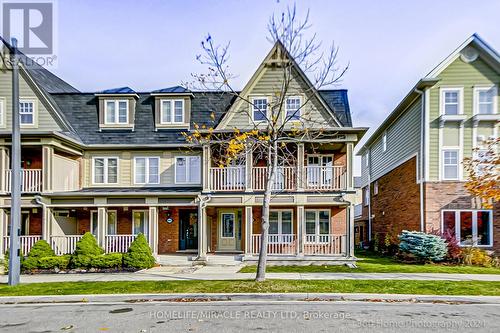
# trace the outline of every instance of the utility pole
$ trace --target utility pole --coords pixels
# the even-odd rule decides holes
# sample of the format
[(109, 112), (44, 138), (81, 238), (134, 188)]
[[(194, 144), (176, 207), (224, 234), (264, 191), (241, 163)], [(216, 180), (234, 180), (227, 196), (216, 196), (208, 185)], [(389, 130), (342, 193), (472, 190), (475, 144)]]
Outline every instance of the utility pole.
[(12, 127), (11, 160), (11, 192), (10, 231), (9, 269), (8, 280), (8, 284), (12, 286), (19, 284), (20, 280), (20, 245), (21, 199), (21, 142), (20, 127), (19, 104), (19, 73), (17, 49), (17, 39), (12, 38), (12, 50), (11, 54), (12, 72)]

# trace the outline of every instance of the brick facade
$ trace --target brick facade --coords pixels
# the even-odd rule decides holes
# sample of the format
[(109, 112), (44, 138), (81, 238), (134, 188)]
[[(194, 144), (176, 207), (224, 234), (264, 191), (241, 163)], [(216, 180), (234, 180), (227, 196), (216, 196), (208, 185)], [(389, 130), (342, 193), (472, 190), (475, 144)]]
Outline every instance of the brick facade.
[(378, 194), (374, 194), (374, 183), (371, 183), (371, 201), (372, 227), (372, 238), (376, 235), (382, 241), (387, 233), (393, 238), (403, 230), (415, 230), (420, 231), (420, 186), (416, 181), (416, 156), (391, 171), (377, 180), (378, 184)]
[[(159, 210), (158, 227), (158, 254), (174, 253), (179, 250), (179, 208), (171, 208), (168, 210), (164, 210), (160, 208)], [(173, 223), (167, 223), (167, 218), (170, 217), (173, 219)]]
[(42, 209), (37, 208), (35, 213), (32, 209), (30, 212), (29, 221), (29, 235), (42, 235)]

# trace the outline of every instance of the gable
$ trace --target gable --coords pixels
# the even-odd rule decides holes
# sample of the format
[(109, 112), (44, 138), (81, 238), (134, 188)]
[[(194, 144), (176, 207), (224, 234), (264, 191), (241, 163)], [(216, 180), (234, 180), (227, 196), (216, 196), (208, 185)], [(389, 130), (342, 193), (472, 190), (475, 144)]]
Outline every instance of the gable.
[[(37, 89), (27, 76), (21, 71), (19, 78), (19, 93), (20, 101), (32, 102), (35, 109), (34, 121), (34, 125), (26, 126), (21, 126), (21, 131), (62, 131), (65, 127), (54, 112), (55, 111), (50, 110), (45, 100), (41, 94), (35, 90)], [(10, 70), (2, 70), (0, 73), (0, 100), (2, 101), (4, 110), (0, 128), (0, 131), (10, 130), (12, 125), (12, 75)]]

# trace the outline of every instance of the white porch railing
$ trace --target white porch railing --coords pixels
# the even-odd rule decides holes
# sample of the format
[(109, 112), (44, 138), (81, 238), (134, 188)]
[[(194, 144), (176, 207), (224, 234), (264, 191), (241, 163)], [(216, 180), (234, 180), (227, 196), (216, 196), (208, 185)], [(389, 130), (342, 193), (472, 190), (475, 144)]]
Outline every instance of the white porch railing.
[(231, 167), (214, 168), (210, 168), (210, 188), (215, 191), (237, 191), (244, 190), (246, 186), (246, 179), (245, 166), (229, 166)]
[[(297, 243), (297, 239), (296, 235), (292, 234), (273, 234), (268, 236), (268, 240), (267, 251), (269, 255), (296, 255), (298, 250)], [(260, 253), (261, 239), (261, 234), (252, 234), (251, 243), (251, 251), (250, 251), (252, 255), (257, 255)]]
[(82, 235), (62, 235), (60, 236), (52, 236), (50, 244), (56, 254), (56, 255), (71, 254), (75, 251), (76, 247), (76, 243), (82, 238)]
[(305, 235), (304, 248), (304, 254), (309, 255), (327, 255), (346, 254), (346, 235), (322, 234), (317, 235)]
[(105, 238), (105, 252), (108, 253), (123, 253), (127, 252), (131, 244), (134, 240), (136, 236), (134, 235), (106, 235)]
[[(297, 175), (296, 171), (296, 167), (278, 167), (277, 172), (273, 185), (273, 190), (296, 190), (296, 180)], [(267, 179), (268, 174), (267, 167), (253, 167), (252, 172), (253, 190), (265, 190), (265, 186)]]
[[(36, 236), (20, 236), (20, 245), (21, 253), (25, 256), (29, 253), (34, 244), (38, 241), (41, 240), (42, 237), (38, 235), (34, 235)], [(4, 236), (3, 239), (3, 253), (6, 253), (10, 246), (10, 236)]]
[(305, 172), (306, 180), (304, 188), (307, 190), (335, 190), (344, 189), (346, 185), (346, 168), (343, 166), (305, 166)]
[[(21, 176), (21, 192), (28, 193), (36, 193), (42, 191), (42, 169), (23, 169)], [(4, 191), (7, 192), (11, 192), (11, 183), (12, 173), (10, 169), (5, 171), (4, 176), (4, 182), (5, 186)]]

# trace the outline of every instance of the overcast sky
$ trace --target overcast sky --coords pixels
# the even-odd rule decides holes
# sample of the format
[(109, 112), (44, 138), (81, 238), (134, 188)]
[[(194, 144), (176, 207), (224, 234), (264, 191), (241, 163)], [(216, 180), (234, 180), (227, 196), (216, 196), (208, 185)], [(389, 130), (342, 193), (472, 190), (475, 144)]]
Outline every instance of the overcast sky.
[[(165, 0), (121, 1), (58, 0), (58, 67), (52, 71), (82, 91), (93, 91), (128, 85), (136, 91), (146, 91), (177, 85), (189, 79), (191, 73), (204, 71), (194, 57), (200, 53), (200, 42), (208, 32), (220, 43), (231, 41), (231, 68), (239, 77), (237, 87), (242, 88), (272, 46), (266, 38), (266, 22), (273, 12), (279, 13), (290, 1), (263, 0), (227, 1)], [(310, 8), (311, 29), (326, 46), (333, 41), (340, 47), (339, 64), (349, 64), (349, 69), (338, 88), (348, 89), (354, 125), (371, 127), (369, 134), (377, 127), (413, 85), (474, 32), (479, 33), (490, 45), (500, 50), (500, 0), (449, 0), (389, 1), (297, 0), (299, 13), (304, 14)]]

